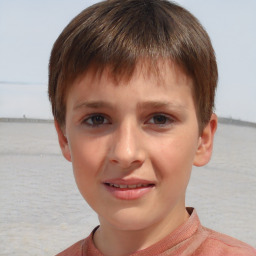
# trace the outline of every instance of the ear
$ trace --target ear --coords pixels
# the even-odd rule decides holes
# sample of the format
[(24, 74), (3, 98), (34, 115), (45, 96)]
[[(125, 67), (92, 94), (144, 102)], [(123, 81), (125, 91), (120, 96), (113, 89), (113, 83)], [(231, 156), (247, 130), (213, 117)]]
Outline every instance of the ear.
[(54, 121), (55, 127), (57, 132), (59, 144), (62, 151), (63, 156), (69, 161), (71, 162), (71, 156), (69, 147), (67, 138), (66, 137), (64, 134), (62, 129), (59, 124), (55, 119)]
[(212, 114), (211, 118), (209, 122), (204, 128), (199, 138), (199, 142), (198, 147), (193, 164), (196, 166), (201, 166), (205, 165), (210, 161), (212, 153), (213, 147), (213, 142), (215, 133), (217, 129), (218, 118), (217, 118), (216, 114)]

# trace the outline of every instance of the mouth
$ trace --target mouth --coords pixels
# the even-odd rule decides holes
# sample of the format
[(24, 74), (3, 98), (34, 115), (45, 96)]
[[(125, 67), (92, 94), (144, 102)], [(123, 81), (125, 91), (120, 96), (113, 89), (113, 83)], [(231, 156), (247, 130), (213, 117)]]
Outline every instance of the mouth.
[(123, 189), (136, 189), (148, 187), (152, 187), (155, 185), (153, 184), (129, 184), (131, 185), (126, 184), (122, 184), (108, 183), (103, 183), (106, 185), (110, 187), (118, 188)]
[(155, 184), (148, 181), (142, 180), (137, 180), (133, 179), (129, 180), (125, 180), (121, 179), (122, 180), (116, 180), (108, 181), (103, 183), (107, 191), (113, 196), (117, 199), (124, 200), (135, 200), (141, 198), (145, 196), (151, 192), (155, 186)]

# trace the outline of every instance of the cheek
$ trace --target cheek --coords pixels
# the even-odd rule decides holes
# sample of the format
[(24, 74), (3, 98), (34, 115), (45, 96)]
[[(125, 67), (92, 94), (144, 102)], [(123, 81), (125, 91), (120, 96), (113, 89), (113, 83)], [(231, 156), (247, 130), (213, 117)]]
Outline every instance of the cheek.
[(90, 138), (82, 139), (81, 135), (79, 138), (72, 138), (72, 142), (70, 146), (70, 150), (71, 154), (73, 169), (74, 174), (77, 185), (82, 195), (85, 197), (84, 193), (88, 193), (87, 188), (92, 186), (99, 181), (99, 173), (105, 160), (104, 155), (104, 149), (103, 144), (96, 140), (90, 140)]
[(97, 168), (97, 164), (99, 165), (104, 154), (104, 141), (103, 141), (99, 139), (91, 138), (87, 136), (83, 136), (82, 134), (74, 135), (70, 138), (71, 144), (70, 142), (70, 147), (71, 157), (73, 165), (76, 169), (84, 171), (87, 169), (93, 169)]
[(167, 139), (160, 144), (158, 143), (152, 143), (151, 151), (152, 161), (153, 166), (154, 164), (154, 169), (157, 170), (157, 175), (163, 180), (171, 180), (175, 183), (179, 183), (185, 182), (189, 179), (192, 166), (196, 151), (196, 141), (188, 138), (188, 136), (182, 136), (180, 137), (175, 137), (175, 139)]

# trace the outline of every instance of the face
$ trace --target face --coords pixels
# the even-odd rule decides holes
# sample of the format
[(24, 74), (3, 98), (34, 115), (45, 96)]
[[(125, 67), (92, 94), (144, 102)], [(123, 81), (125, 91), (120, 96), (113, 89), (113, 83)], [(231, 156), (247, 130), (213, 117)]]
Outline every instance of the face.
[(171, 219), (175, 219), (178, 224), (180, 218), (184, 219), (185, 205), (185, 193), (193, 164), (202, 165), (209, 161), (213, 134), (215, 129), (212, 120), (199, 137), (197, 117), (192, 94), (192, 80), (174, 65), (166, 63), (161, 66), (160, 77), (146, 75), (139, 67), (129, 82), (121, 81), (118, 85), (111, 79), (106, 69), (101, 76), (89, 71), (74, 82), (68, 94), (67, 101), (66, 126), (62, 131), (57, 127), (61, 147), (64, 155), (73, 165), (73, 170), (77, 185), (82, 195), (99, 216), (101, 226), (109, 226), (123, 230), (130, 230), (147, 229), (169, 223)]

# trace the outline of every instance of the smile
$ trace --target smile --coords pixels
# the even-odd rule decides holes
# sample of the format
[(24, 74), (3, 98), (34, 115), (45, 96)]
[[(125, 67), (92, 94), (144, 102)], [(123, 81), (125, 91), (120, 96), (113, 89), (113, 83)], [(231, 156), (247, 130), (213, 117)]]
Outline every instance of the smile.
[(136, 200), (145, 196), (153, 190), (155, 186), (156, 185), (148, 181), (143, 180), (129, 179), (131, 180), (116, 179), (118, 180), (107, 181), (103, 183), (105, 187), (106, 190), (115, 198), (121, 200)]
[(111, 187), (119, 188), (124, 189), (133, 189), (152, 186), (154, 185), (150, 184), (133, 184), (131, 185), (121, 184), (107, 183), (105, 184)]

